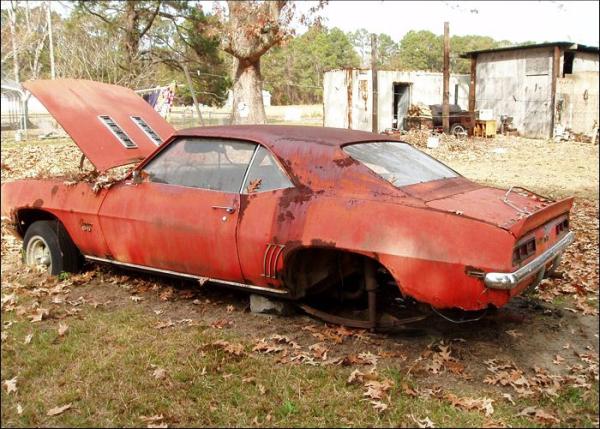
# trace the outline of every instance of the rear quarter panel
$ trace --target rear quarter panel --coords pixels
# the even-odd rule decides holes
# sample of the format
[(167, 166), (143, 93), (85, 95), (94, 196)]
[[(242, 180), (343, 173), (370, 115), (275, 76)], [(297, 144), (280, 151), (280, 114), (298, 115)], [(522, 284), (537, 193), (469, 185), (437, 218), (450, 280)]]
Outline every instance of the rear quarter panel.
[(366, 255), (378, 260), (394, 276), (402, 293), (439, 308), (455, 307), (472, 310), (486, 307), (489, 303), (503, 305), (510, 297), (506, 291), (492, 291), (485, 288), (481, 279), (465, 275), (466, 267), (472, 267), (484, 271), (510, 271), (512, 250), (515, 240), (509, 232), (493, 225), (445, 212), (393, 203), (362, 199), (346, 199), (322, 196), (311, 200), (306, 208), (291, 207), (292, 213), (303, 213), (302, 219), (297, 219), (303, 228), (282, 227), (279, 232), (278, 241), (298, 240), (298, 247), (327, 247), (346, 250)]

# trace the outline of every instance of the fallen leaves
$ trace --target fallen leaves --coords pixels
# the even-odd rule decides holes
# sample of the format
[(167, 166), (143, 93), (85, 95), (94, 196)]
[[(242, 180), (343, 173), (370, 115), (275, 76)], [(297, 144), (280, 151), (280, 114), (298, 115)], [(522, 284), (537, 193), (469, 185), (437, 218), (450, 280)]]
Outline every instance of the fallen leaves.
[(54, 416), (62, 414), (64, 412), (72, 407), (72, 403), (69, 403), (62, 406), (55, 407), (51, 409), (47, 412), (47, 416)]

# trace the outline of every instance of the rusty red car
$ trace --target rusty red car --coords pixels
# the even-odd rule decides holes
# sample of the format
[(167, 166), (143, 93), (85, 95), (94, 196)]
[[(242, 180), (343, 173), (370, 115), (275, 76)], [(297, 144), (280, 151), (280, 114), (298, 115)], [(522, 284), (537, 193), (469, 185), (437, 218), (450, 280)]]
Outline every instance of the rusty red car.
[(364, 326), (377, 326), (380, 305), (388, 299), (385, 285), (391, 284), (401, 296), (438, 309), (480, 310), (505, 305), (511, 298), (536, 285), (558, 265), (564, 249), (575, 239), (568, 222), (573, 198), (554, 201), (522, 188), (499, 189), (475, 183), (409, 144), (378, 134), (333, 128), (273, 125), (221, 126), (176, 130), (131, 89), (86, 80), (29, 81), (23, 85), (47, 108), (99, 172), (131, 163), (132, 171), (113, 186), (96, 191), (89, 183), (67, 183), (61, 178), (19, 180), (2, 184), (1, 211), (23, 242), (23, 257), (26, 264), (40, 266), (53, 274), (80, 269), (83, 259), (201, 280), (211, 280), (257, 293), (296, 300), (333, 291), (346, 299), (362, 297), (369, 311)]

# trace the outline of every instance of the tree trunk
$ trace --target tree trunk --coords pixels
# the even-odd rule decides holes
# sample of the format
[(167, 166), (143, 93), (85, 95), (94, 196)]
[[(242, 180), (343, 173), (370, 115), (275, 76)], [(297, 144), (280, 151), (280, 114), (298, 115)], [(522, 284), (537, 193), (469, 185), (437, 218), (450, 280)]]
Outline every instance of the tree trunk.
[(262, 77), (260, 71), (260, 57), (256, 60), (242, 59), (234, 58), (235, 76), (233, 85), (232, 124), (266, 124), (266, 117), (262, 95)]

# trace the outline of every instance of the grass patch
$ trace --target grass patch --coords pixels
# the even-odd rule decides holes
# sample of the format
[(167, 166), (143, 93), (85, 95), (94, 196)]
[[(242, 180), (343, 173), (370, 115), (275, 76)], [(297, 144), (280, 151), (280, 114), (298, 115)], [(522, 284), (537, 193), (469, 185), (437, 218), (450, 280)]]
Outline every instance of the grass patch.
[[(248, 339), (234, 337), (226, 330), (216, 330), (203, 326), (180, 327), (161, 330), (154, 328), (157, 318), (142, 307), (129, 304), (116, 309), (87, 309), (81, 319), (65, 319), (70, 328), (64, 338), (58, 335), (56, 320), (48, 320), (35, 325), (9, 312), (3, 319), (12, 323), (2, 347), (2, 376), (4, 380), (17, 376), (17, 392), (2, 397), (2, 421), (5, 426), (138, 426), (147, 424), (141, 418), (162, 414), (169, 426), (279, 426), (292, 427), (315, 426), (415, 426), (414, 418), (429, 417), (438, 426), (459, 426), (480, 427), (488, 420), (481, 412), (461, 410), (442, 399), (417, 399), (403, 393), (402, 382), (415, 387), (421, 380), (405, 379), (404, 373), (394, 368), (380, 368), (381, 373), (395, 382), (387, 412), (379, 413), (364, 399), (362, 386), (348, 385), (346, 381), (352, 368), (275, 364), (273, 357), (250, 354)], [(495, 399), (493, 421), (516, 426), (530, 426), (534, 423), (527, 417), (517, 417), (518, 412), (530, 403), (560, 416), (575, 416), (561, 422), (575, 426), (593, 426), (593, 416), (598, 414), (598, 384), (590, 392), (574, 388), (565, 389), (558, 398), (537, 402), (519, 401), (515, 407), (497, 395), (481, 394)], [(218, 339), (245, 344), (246, 355), (237, 357), (210, 345)], [(72, 408), (57, 416), (46, 416), (48, 409), (72, 402)], [(153, 371), (160, 367), (166, 371), (165, 378), (156, 378)], [(30, 344), (24, 344), (24, 339), (32, 331), (34, 335)], [(17, 412), (17, 403), (24, 409), (20, 416)]]

